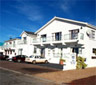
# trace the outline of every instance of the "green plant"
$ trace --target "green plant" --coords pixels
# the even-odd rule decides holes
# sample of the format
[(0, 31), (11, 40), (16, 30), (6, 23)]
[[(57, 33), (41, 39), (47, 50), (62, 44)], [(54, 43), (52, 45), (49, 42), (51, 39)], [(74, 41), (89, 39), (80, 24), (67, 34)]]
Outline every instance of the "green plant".
[(61, 58), (60, 61), (66, 62), (66, 60)]
[(85, 58), (83, 58), (79, 56), (78, 58), (77, 56), (77, 61), (76, 59), (77, 63), (76, 68), (79, 69), (83, 69), (87, 67), (87, 64), (85, 64)]

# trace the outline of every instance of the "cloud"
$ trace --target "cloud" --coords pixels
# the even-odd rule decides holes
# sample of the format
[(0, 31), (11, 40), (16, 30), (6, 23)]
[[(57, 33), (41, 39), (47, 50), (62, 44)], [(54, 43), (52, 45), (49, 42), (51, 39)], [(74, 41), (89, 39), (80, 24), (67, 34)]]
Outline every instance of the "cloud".
[(22, 1), (16, 1), (18, 2), (18, 6), (17, 4), (15, 7), (19, 13), (20, 13), (26, 16), (29, 20), (34, 21), (39, 21), (43, 19), (43, 14), (42, 14), (40, 6), (34, 5), (33, 6), (32, 1), (30, 5), (30, 2), (24, 1), (26, 2)]
[(60, 4), (60, 8), (65, 12), (69, 12), (74, 5), (75, 5), (76, 1), (77, 0), (62, 0), (62, 2)]
[(51, 4), (49, 5), (51, 6), (58, 9), (58, 7), (60, 11), (61, 10), (65, 13), (70, 13), (72, 7), (76, 4), (76, 0), (56, 0), (54, 4), (54, 2)]

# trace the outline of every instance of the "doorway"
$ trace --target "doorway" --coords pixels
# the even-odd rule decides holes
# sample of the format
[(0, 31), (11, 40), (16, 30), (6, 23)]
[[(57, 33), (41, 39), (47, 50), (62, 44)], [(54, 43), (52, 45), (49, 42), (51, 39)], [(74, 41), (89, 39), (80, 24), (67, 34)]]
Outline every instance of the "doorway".
[(41, 51), (41, 57), (45, 57), (45, 48), (42, 48)]

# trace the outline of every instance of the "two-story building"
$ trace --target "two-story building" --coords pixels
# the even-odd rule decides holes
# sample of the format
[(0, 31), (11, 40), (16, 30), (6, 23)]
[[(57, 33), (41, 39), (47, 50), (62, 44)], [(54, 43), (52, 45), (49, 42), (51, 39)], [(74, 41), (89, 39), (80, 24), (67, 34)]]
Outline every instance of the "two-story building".
[(13, 57), (11, 56), (14, 56), (18, 54), (18, 49), (17, 48), (19, 40), (20, 42), (21, 37), (19, 37), (5, 41), (4, 46), (3, 44), (4, 50), (4, 55), (8, 55), (10, 59), (11, 58)]
[(46, 57), (49, 61), (51, 63), (55, 63), (59, 64), (60, 60), (61, 57), (65, 59), (66, 61), (66, 65), (64, 69), (75, 69), (76, 67), (76, 56), (80, 56), (86, 58), (86, 63), (88, 66), (89, 67), (96, 66), (96, 58), (93, 58), (93, 56), (96, 57), (95, 52), (94, 54), (94, 50), (96, 50), (96, 27), (84, 22), (77, 21), (68, 19), (66, 19), (58, 17), (55, 17), (52, 19), (46, 24), (38, 30), (36, 32), (37, 36), (38, 37), (34, 39), (33, 44), (35, 46), (37, 46), (40, 51), (41, 56)]
[(5, 41), (3, 48), (4, 46), (4, 52), (5, 50), (4, 54), (9, 56), (9, 58), (12, 58), (13, 56), (20, 55), (27, 55), (28, 56), (32, 55), (36, 55), (37, 51), (37, 50), (35, 46), (33, 46), (32, 42), (35, 37), (36, 39), (36, 34), (33, 33), (35, 32), (23, 31), (20, 36), (21, 37), (19, 37)]
[(21, 36), (21, 39), (18, 43), (18, 48), (17, 46), (18, 52), (19, 56), (20, 55), (24, 54), (23, 55), (31, 56), (29, 55), (35, 55), (37, 50), (36, 49), (35, 45), (34, 47), (32, 43), (32, 42), (34, 38), (36, 38), (37, 35), (35, 34), (33, 33), (35, 32), (23, 31), (20, 36)]

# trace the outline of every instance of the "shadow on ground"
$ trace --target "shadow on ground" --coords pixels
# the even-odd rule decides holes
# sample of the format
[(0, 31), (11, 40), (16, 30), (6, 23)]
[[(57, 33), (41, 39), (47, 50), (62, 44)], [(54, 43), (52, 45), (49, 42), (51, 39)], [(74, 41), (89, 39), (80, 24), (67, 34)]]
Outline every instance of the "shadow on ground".
[(59, 71), (60, 70), (56, 70), (44, 68), (23, 68), (21, 69), (27, 72), (27, 73), (36, 74), (44, 73), (53, 72)]
[(69, 85), (96, 85), (96, 76), (93, 76), (85, 78), (72, 81)]

